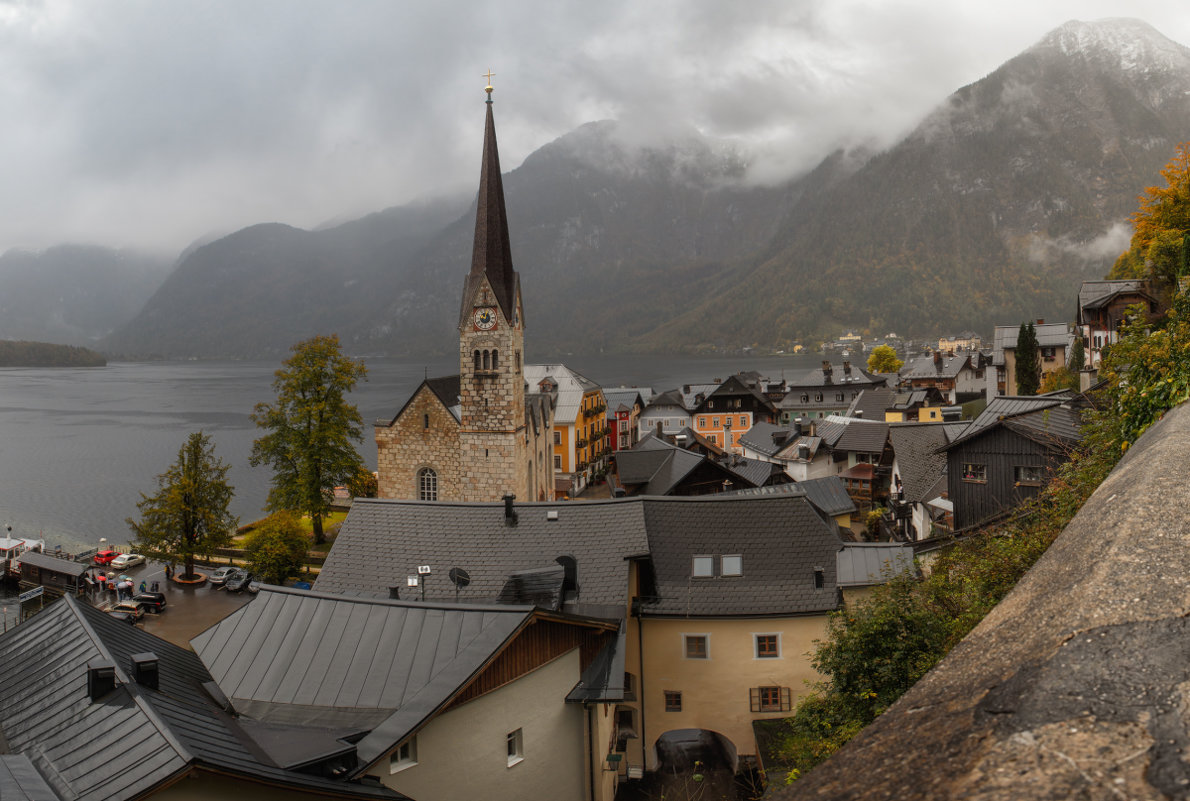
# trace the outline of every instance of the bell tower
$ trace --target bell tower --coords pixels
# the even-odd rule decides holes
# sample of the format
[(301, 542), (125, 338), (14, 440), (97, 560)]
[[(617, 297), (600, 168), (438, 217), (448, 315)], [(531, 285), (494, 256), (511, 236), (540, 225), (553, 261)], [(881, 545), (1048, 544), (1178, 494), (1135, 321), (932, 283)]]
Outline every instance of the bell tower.
[(492, 107), (492, 85), (486, 86), (486, 120), (471, 269), (465, 280), (458, 326), (460, 346), (460, 432), (463, 478), (462, 501), (497, 501), (509, 493), (528, 501), (525, 391), (523, 369), (523, 316), (519, 276), (513, 267)]

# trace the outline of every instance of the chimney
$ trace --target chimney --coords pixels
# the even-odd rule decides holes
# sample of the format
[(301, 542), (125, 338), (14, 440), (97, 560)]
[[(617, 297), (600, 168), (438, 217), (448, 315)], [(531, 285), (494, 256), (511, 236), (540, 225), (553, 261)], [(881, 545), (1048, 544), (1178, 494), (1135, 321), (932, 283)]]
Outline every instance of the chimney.
[(943, 357), (941, 351), (935, 351), (933, 355), (933, 360), (936, 371), (941, 371), (943, 364)]
[(831, 379), (833, 370), (830, 362), (825, 360), (822, 363), (822, 370), (825, 383), (831, 383)]
[(130, 659), (132, 676), (135, 682), (147, 688), (157, 690), (159, 685), (159, 663), (157, 655), (152, 652), (144, 652), (131, 655)]
[(399, 600), (399, 586), (395, 584), (388, 586), (388, 595), (389, 599), (395, 600)]
[(846, 376), (851, 376), (851, 365), (849, 361), (845, 360), (843, 363), (843, 371)]
[(103, 659), (94, 659), (87, 663), (87, 683), (88, 695), (93, 702), (98, 700), (116, 688), (115, 665), (111, 660)]
[(683, 385), (683, 394), (689, 395), (690, 391), (690, 385)]
[(516, 496), (513, 494), (507, 494), (502, 497), (505, 507), (504, 511), (505, 521), (507, 525), (515, 525), (518, 520), (518, 515), (512, 506)]
[(854, 414), (854, 417), (858, 419), (862, 419), (864, 414), (863, 410), (861, 409), (857, 409)]

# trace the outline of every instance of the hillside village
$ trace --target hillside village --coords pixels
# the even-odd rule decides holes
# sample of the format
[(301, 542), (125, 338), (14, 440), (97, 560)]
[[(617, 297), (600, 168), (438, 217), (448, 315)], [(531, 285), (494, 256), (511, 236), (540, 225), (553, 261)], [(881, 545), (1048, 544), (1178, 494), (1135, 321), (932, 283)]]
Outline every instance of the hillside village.
[[(458, 314), (459, 375), (426, 378), (393, 416), (376, 422), (379, 498), (356, 498), (312, 590), (272, 587), (191, 641), (193, 653), (112, 621), (72, 598), (3, 637), (2, 697), (14, 699), (1, 726), (13, 757), (0, 764), (40, 798), (100, 798), (82, 757), (84, 733), (99, 725), (136, 749), (119, 798), (196, 798), (252, 792), (265, 797), (627, 799), (652, 777), (701, 775), (712, 755), (726, 773), (760, 776), (765, 767), (757, 723), (786, 716), (816, 677), (809, 654), (831, 615), (953, 539), (998, 519), (1038, 493), (1075, 443), (1101, 354), (1139, 302), (1156, 315), (1162, 303), (1143, 281), (1091, 281), (1070, 289), (1079, 317), (1069, 322), (1035, 321), (1039, 379), (1066, 369), (1078, 384), (1035, 395), (1017, 394), (1020, 323), (942, 338), (892, 372), (870, 373), (863, 352), (872, 345), (850, 335), (824, 354), (821, 366), (791, 379), (743, 372), (675, 387), (601, 387), (565, 364), (534, 364), (526, 343), (520, 276), (513, 266), (489, 86), (474, 245)], [(43, 728), (12, 683), (29, 693), (57, 697), (54, 728)], [(54, 671), (30, 671), (51, 630), (71, 632), (54, 646)]]

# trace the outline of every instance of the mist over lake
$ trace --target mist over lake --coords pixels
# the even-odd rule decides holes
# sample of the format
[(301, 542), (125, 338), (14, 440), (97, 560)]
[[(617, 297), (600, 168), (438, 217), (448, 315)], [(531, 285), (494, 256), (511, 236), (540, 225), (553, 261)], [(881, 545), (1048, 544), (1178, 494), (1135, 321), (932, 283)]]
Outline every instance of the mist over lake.
[[(11, 525), (15, 536), (44, 538), (51, 549), (57, 544), (67, 551), (96, 546), (102, 536), (112, 543), (127, 543), (130, 533), (124, 519), (137, 516), (136, 501), (156, 489), (155, 477), (171, 465), (188, 434), (201, 429), (212, 437), (216, 455), (231, 466), (229, 478), (236, 492), (232, 510), (244, 523), (261, 516), (272, 475), (267, 467), (253, 468), (247, 464), (252, 442), (260, 434), (249, 418), (255, 403), (273, 399), (271, 384), (278, 362), (154, 362), (150, 363), (116, 363), (93, 369), (0, 368), (0, 526)], [(820, 363), (818, 354), (792, 357), (695, 358), (567, 356), (563, 363), (604, 386), (650, 386), (659, 392), (686, 383), (705, 382), (743, 370), (756, 370), (774, 379), (791, 378)], [(457, 373), (457, 362), (441, 358), (426, 363), (392, 359), (366, 360), (370, 375), (351, 396), (365, 422), (360, 453), (373, 470), (377, 461), (372, 422), (393, 416), (423, 378)]]

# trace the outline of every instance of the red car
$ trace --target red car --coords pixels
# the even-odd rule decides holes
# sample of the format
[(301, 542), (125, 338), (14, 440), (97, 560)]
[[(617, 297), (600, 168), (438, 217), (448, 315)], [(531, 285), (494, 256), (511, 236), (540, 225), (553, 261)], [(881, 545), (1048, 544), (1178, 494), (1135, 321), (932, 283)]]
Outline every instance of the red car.
[(109, 550), (99, 550), (94, 559), (94, 564), (101, 565), (109, 565), (116, 557), (120, 555), (120, 551)]

